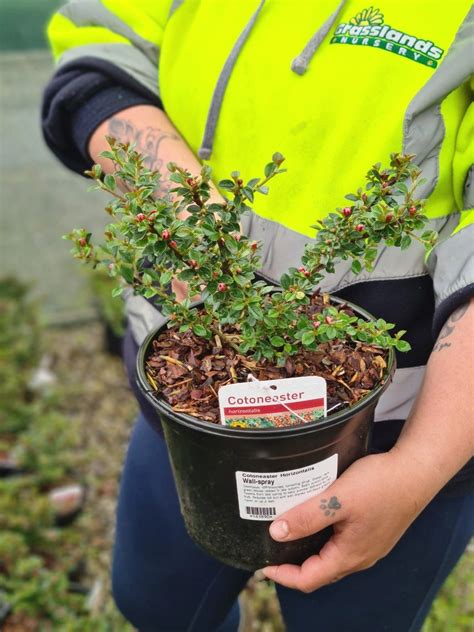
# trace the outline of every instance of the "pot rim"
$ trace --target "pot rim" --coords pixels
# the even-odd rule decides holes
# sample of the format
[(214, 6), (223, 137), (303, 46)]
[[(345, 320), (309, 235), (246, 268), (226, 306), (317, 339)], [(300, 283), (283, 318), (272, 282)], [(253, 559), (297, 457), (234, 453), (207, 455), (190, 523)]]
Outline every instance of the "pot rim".
[[(385, 380), (377, 385), (370, 393), (359, 400), (356, 404), (351, 407), (327, 416), (324, 421), (318, 420), (302, 425), (279, 428), (233, 428), (203, 420), (184, 413), (174, 411), (170, 404), (154, 396), (144, 370), (145, 360), (150, 344), (166, 326), (169, 318), (161, 325), (149, 333), (139, 348), (136, 361), (136, 381), (140, 390), (149, 403), (161, 414), (185, 427), (215, 435), (250, 439), (277, 438), (285, 438), (291, 434), (303, 434), (326, 429), (346, 422), (356, 414), (377, 401), (389, 385), (396, 367), (396, 358), (394, 348), (389, 348)], [(348, 305), (359, 315), (368, 320), (377, 320), (374, 316), (362, 308), (350, 302), (330, 294), (332, 303)], [(199, 302), (195, 304), (197, 308)]]

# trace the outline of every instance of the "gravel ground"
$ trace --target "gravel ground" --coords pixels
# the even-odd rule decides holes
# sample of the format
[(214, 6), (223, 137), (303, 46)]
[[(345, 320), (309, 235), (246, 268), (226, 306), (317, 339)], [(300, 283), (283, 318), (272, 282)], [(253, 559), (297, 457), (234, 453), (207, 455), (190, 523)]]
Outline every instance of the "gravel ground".
[[(109, 574), (111, 546), (113, 539), (114, 519), (118, 482), (125, 451), (137, 407), (128, 386), (120, 358), (104, 354), (102, 327), (97, 323), (80, 326), (50, 329), (45, 332), (46, 348), (50, 350), (54, 370), (58, 377), (65, 404), (64, 411), (79, 430), (80, 442), (78, 449), (84, 457), (83, 476), (88, 489), (85, 510), (80, 518), (84, 533), (84, 540), (95, 553), (89, 563), (89, 582), (94, 582), (98, 589), (94, 610), (109, 613), (112, 632), (127, 632), (132, 629), (116, 612), (110, 594)], [(474, 550), (467, 553), (441, 593), (422, 632), (471, 632), (474, 628), (474, 595), (473, 590)], [(257, 576), (252, 579), (243, 595), (242, 602), (246, 617), (244, 632), (285, 632), (273, 586)]]

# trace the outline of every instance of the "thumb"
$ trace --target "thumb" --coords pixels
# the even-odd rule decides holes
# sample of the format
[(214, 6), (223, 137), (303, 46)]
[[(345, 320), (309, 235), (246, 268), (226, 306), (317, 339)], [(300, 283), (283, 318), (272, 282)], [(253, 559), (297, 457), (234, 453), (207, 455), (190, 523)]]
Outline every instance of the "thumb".
[(313, 534), (343, 519), (345, 514), (343, 504), (336, 492), (338, 487), (337, 481), (321, 494), (309, 499), (284, 513), (275, 520), (270, 526), (270, 534), (272, 538), (278, 541), (290, 541), (299, 539)]

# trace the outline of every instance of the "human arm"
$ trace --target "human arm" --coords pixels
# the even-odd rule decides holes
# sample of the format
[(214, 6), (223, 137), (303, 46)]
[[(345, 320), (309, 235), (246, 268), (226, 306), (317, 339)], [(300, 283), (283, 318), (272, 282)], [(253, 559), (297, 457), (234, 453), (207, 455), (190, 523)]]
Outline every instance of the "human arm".
[[(415, 406), (395, 446), (388, 453), (369, 456), (356, 461), (324, 492), (287, 512), (271, 525), (271, 535), (279, 541), (294, 540), (314, 533), (330, 525), (334, 526), (334, 534), (318, 555), (310, 557), (301, 566), (283, 565), (264, 569), (266, 576), (288, 587), (310, 592), (350, 574), (370, 567), (390, 551), (410, 525), (437, 493), (467, 461), (474, 451), (473, 395), (472, 387), (474, 348), (474, 300), (457, 308), (446, 322), (429, 360), (424, 383)], [(285, 522), (288, 528), (288, 536), (276, 537), (277, 525), (284, 526)], [(332, 505), (329, 517), (324, 507)]]
[[(93, 133), (89, 140), (88, 151), (92, 162), (100, 163), (106, 173), (110, 173), (113, 169), (113, 163), (109, 159), (101, 157), (100, 153), (108, 149), (107, 136), (113, 137), (119, 141), (125, 143), (129, 142), (134, 144), (137, 151), (145, 157), (145, 164), (151, 169), (160, 171), (163, 177), (160, 189), (164, 193), (171, 187), (167, 179), (169, 173), (165, 165), (172, 161), (196, 175), (201, 171), (201, 164), (169, 119), (164, 111), (152, 105), (137, 105), (118, 112), (100, 124)], [(223, 201), (215, 189), (212, 196), (218, 201)]]

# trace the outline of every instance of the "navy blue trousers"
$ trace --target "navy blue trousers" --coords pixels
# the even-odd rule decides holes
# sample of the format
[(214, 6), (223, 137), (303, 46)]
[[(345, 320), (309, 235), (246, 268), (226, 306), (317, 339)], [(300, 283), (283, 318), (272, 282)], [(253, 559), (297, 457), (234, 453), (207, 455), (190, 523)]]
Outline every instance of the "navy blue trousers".
[[(187, 535), (180, 512), (165, 443), (141, 416), (134, 429), (124, 468), (119, 499), (113, 567), (113, 592), (117, 605), (126, 618), (142, 632), (236, 632), (239, 622), (237, 598), (251, 574), (224, 565), (200, 550)], [(288, 632), (414, 632), (419, 630), (437, 592), (463, 552), (473, 531), (474, 513), (474, 497), (451, 497), (440, 494), (423, 512), (392, 551), (372, 568), (350, 576), (308, 595), (277, 586), (281, 608)]]

